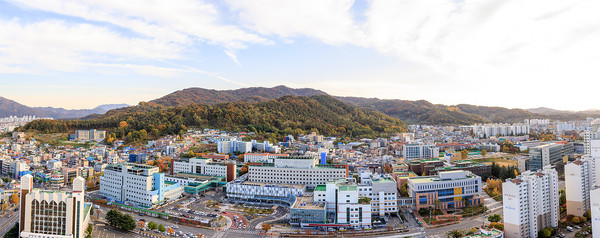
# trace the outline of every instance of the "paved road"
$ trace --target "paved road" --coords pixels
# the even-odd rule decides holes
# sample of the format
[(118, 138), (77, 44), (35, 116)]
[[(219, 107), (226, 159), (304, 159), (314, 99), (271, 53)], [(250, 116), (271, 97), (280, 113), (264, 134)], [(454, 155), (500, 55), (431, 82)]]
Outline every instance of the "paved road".
[(14, 214), (13, 216), (9, 218), (6, 216), (1, 217), (0, 220), (0, 237), (3, 237), (18, 221), (18, 214)]
[(289, 211), (290, 210), (285, 207), (281, 206), (278, 206), (276, 211), (277, 211), (274, 215), (263, 217), (258, 218), (251, 221), (247, 228), (249, 230), (258, 229), (262, 229), (259, 226), (257, 229), (257, 224), (258, 225), (262, 222), (269, 221), (278, 220), (285, 216)]

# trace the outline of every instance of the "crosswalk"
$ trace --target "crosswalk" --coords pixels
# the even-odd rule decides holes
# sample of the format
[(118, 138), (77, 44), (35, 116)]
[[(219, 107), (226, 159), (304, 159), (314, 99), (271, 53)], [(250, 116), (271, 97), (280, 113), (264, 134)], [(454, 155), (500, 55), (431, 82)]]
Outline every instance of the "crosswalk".
[(258, 235), (260, 231), (254, 230), (244, 230), (234, 229), (230, 229), (229, 232), (234, 233), (243, 234), (254, 235)]

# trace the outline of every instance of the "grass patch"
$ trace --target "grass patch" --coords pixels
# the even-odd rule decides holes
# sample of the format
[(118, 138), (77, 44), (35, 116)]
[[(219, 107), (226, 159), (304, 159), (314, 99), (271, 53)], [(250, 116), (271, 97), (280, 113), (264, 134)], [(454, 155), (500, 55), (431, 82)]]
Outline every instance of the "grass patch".
[(461, 209), (463, 210), (457, 213), (461, 215), (464, 217), (476, 216), (477, 215), (482, 214), (486, 211), (488, 210), (483, 204), (479, 204), (481, 205), (466, 207)]

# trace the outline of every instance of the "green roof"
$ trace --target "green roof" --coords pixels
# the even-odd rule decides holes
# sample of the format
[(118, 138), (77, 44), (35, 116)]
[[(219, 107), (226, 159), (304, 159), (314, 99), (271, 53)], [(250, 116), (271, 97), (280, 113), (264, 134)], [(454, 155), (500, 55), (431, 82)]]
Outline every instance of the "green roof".
[(324, 185), (317, 185), (314, 191), (326, 191), (326, 186)]
[(356, 185), (342, 185), (344, 186), (339, 186), (338, 192), (339, 191), (356, 191), (357, 188)]

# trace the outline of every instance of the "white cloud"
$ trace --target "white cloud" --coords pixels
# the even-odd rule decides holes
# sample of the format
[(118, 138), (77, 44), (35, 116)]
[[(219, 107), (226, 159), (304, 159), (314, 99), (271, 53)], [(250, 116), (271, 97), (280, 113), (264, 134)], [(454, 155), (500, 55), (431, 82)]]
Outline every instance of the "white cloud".
[(352, 0), (305, 0), (301, 1), (293, 0), (258, 0), (254, 1), (234, 0), (226, 0), (230, 6), (238, 15), (240, 24), (265, 35), (277, 35), (287, 41), (291, 38), (302, 36), (312, 37), (322, 41), (328, 44), (342, 44), (346, 43), (359, 44), (365, 39), (360, 28), (353, 21), (353, 17), (350, 11), (354, 1)]
[(125, 37), (118, 33), (105, 28), (88, 24), (73, 24), (62, 21), (48, 20), (32, 23), (22, 23), (16, 19), (8, 21), (0, 21), (0, 64), (11, 66), (28, 66), (30, 72), (47, 69), (61, 71), (77, 71), (82, 63), (103, 60), (115, 61), (145, 59), (171, 59), (178, 58), (181, 48), (173, 44), (152, 39), (132, 38)]

